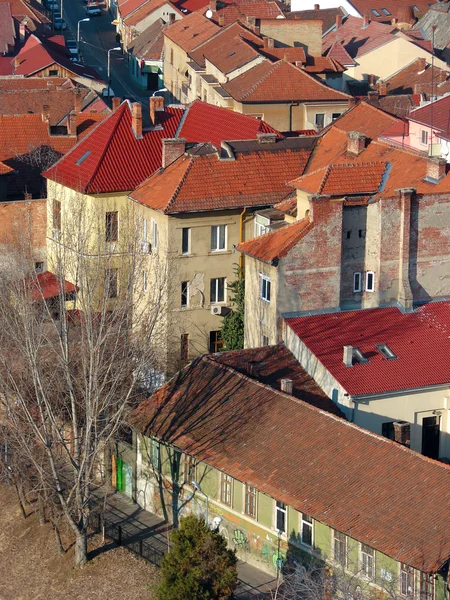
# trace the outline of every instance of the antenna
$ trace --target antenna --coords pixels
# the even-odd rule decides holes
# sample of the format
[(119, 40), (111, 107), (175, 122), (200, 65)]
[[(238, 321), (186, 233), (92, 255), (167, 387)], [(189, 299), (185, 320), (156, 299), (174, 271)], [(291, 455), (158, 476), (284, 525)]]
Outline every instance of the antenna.
[(213, 15), (213, 13), (211, 9), (208, 9), (205, 14), (206, 18), (211, 19)]

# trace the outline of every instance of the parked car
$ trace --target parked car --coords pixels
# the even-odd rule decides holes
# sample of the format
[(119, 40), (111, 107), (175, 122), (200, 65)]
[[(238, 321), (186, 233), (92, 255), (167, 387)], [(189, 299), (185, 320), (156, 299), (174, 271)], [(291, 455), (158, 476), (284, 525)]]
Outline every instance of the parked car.
[(76, 60), (78, 56), (78, 47), (76, 41), (72, 39), (68, 39), (67, 41), (66, 39), (66, 47), (70, 56), (70, 58)]
[(67, 25), (65, 21), (62, 17), (55, 17), (54, 20), (54, 29), (57, 30), (63, 30), (67, 29)]
[(96, 5), (90, 5), (88, 4), (85, 8), (86, 15), (89, 17), (96, 16), (101, 16), (101, 12), (100, 8)]

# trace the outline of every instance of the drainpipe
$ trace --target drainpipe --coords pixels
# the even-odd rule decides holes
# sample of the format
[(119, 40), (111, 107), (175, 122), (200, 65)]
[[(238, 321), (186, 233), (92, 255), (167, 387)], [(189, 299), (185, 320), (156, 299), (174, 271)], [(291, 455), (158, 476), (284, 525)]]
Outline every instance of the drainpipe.
[[(240, 215), (240, 239), (239, 241), (240, 243), (244, 241), (244, 226), (247, 222), (253, 218), (253, 213), (246, 218), (244, 218), (245, 213), (247, 209), (245, 206)], [(244, 257), (243, 253), (240, 253), (239, 262), (239, 267), (241, 272), (242, 272), (244, 264)]]

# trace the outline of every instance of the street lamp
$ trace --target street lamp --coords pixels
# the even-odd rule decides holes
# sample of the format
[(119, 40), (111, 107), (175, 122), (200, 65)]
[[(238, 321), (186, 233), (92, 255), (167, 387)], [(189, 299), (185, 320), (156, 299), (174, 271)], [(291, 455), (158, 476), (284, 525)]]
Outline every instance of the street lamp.
[(195, 481), (191, 481), (191, 485), (199, 492), (205, 496), (206, 504), (206, 522), (208, 525), (208, 497), (206, 493), (202, 490), (200, 484)]
[(108, 88), (108, 99), (110, 96), (111, 83), (110, 68), (110, 53), (113, 51), (121, 51), (121, 47), (114, 47), (116, 48), (112, 48), (107, 51), (107, 59), (108, 57), (107, 64), (107, 68)]
[(86, 22), (90, 21), (90, 18), (85, 18), (80, 20), (79, 19), (77, 26), (77, 46), (79, 46), (80, 40), (80, 25), (82, 22)]
[(161, 92), (162, 93), (168, 91), (168, 89), (166, 88), (162, 88), (160, 89), (155, 91), (152, 95), (152, 97), (156, 96), (156, 94)]

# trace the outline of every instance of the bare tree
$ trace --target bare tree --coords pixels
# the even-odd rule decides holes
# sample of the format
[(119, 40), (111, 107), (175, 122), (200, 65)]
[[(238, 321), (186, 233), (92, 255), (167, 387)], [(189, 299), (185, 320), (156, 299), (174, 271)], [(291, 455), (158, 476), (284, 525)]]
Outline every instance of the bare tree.
[[(40, 498), (53, 508), (49, 511), (53, 525), (62, 515), (75, 536), (75, 561), (77, 566), (86, 563), (88, 521), (95, 491), (103, 484), (102, 466), (109, 443), (117, 436), (128, 410), (136, 403), (161, 369), (159, 362), (162, 343), (158, 340), (159, 322), (165, 311), (166, 291), (165, 265), (158, 263), (158, 256), (142, 253), (138, 234), (139, 216), (124, 202), (120, 207), (120, 234), (116, 218), (119, 208), (111, 205), (106, 216), (103, 207), (73, 194), (69, 204), (55, 185), (49, 202), (53, 202), (51, 238), (48, 243), (48, 261), (57, 281), (43, 278), (33, 273), (25, 258), (13, 262), (21, 268), (1, 270), (0, 344), (1, 398), (8, 432), (22, 461), (29, 462)], [(0, 264), (11, 265), (15, 256), (4, 256)]]

